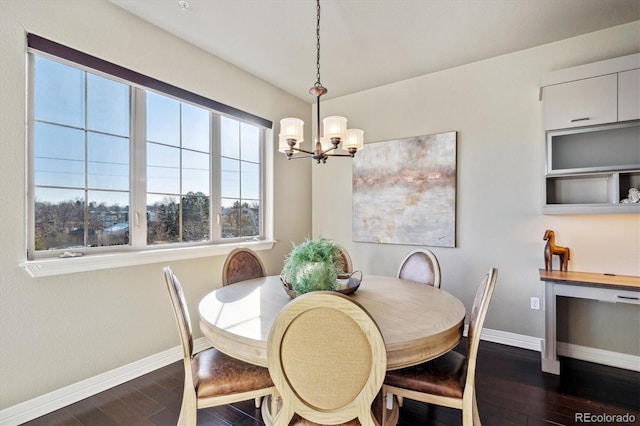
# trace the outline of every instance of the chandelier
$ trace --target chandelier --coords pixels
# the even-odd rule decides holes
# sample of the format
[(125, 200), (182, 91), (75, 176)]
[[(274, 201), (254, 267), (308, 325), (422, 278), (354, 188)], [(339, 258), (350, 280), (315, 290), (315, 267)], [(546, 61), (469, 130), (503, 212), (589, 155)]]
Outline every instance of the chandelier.
[[(363, 139), (364, 130), (356, 129), (347, 129), (347, 119), (340, 116), (328, 116), (322, 122), (324, 129), (323, 133), (320, 118), (320, 97), (328, 91), (322, 85), (320, 79), (320, 0), (317, 0), (316, 48), (317, 52), (316, 58), (317, 80), (309, 92), (316, 97), (316, 122), (317, 136), (315, 140), (315, 148), (310, 151), (299, 147), (303, 140), (303, 120), (296, 118), (285, 118), (280, 121), (279, 151), (285, 153), (288, 159), (309, 158), (316, 160), (318, 164), (325, 163), (329, 157), (353, 157), (358, 150), (362, 150), (364, 146)], [(343, 154), (332, 152), (338, 148), (342, 141), (342, 148), (349, 154)]]

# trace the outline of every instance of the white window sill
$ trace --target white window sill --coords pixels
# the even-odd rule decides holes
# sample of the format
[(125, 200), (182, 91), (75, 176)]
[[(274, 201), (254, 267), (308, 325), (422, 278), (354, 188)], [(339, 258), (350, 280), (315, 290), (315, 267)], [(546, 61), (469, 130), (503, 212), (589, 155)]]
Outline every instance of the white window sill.
[(248, 247), (255, 251), (268, 250), (272, 248), (276, 241), (268, 240), (264, 241), (255, 241), (227, 244), (222, 244), (203, 246), (141, 251), (134, 251), (109, 254), (93, 255), (71, 258), (49, 258), (22, 262), (20, 265), (30, 276), (34, 278), (108, 269), (147, 264), (190, 259), (203, 257), (225, 255), (237, 247)]

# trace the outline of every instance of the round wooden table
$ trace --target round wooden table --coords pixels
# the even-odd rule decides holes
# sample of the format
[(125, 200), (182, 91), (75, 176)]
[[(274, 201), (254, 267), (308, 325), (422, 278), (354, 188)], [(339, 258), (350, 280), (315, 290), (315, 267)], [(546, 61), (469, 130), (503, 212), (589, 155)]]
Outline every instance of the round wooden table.
[[(365, 307), (377, 323), (385, 340), (388, 370), (415, 365), (434, 358), (452, 349), (461, 340), (466, 308), (457, 298), (442, 290), (423, 284), (391, 277), (365, 275), (359, 288), (351, 297)], [(199, 306), (201, 331), (210, 343), (219, 350), (238, 359), (257, 365), (267, 367), (267, 341), (270, 329), (280, 311), (291, 299), (285, 292), (278, 276), (269, 276), (225, 286), (210, 293), (203, 298)]]
[[(364, 275), (358, 290), (351, 297), (365, 307), (378, 325), (385, 342), (388, 370), (402, 368), (418, 364), (437, 357), (453, 349), (461, 341), (465, 315), (465, 307), (458, 299), (446, 292), (421, 283), (391, 277)], [(212, 346), (233, 357), (259, 366), (268, 367), (267, 340), (271, 327), (282, 308), (292, 299), (287, 295), (278, 276), (270, 276), (232, 284), (213, 291), (202, 299), (199, 306), (200, 320), (200, 329)]]

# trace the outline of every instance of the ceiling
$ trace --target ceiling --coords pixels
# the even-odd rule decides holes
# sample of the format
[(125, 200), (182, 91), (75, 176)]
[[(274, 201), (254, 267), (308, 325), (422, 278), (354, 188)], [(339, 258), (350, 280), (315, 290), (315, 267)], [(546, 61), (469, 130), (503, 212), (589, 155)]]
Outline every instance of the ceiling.
[[(395, 82), (626, 23), (640, 19), (640, 0), (321, 0), (321, 83), (330, 90), (324, 98), (336, 97)], [(187, 0), (188, 8), (180, 8), (178, 0), (109, 0), (114, 4), (239, 67), (310, 103), (315, 99), (307, 92), (316, 81), (316, 6), (314, 0)]]

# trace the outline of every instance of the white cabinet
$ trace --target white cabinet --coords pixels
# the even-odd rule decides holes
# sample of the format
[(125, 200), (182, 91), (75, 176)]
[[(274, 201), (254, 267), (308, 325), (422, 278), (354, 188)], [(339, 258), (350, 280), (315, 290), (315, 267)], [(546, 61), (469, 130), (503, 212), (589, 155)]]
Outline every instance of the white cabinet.
[(640, 203), (623, 203), (632, 187), (640, 190), (640, 53), (627, 56), (552, 72), (542, 78), (543, 128), (545, 132), (545, 164), (543, 190), (543, 214), (554, 214), (640, 213)]
[(635, 120), (640, 118), (640, 68), (619, 73), (618, 76), (618, 121)]
[(612, 74), (559, 84), (543, 88), (543, 121), (545, 130), (569, 128), (615, 122), (617, 121), (617, 74)]

